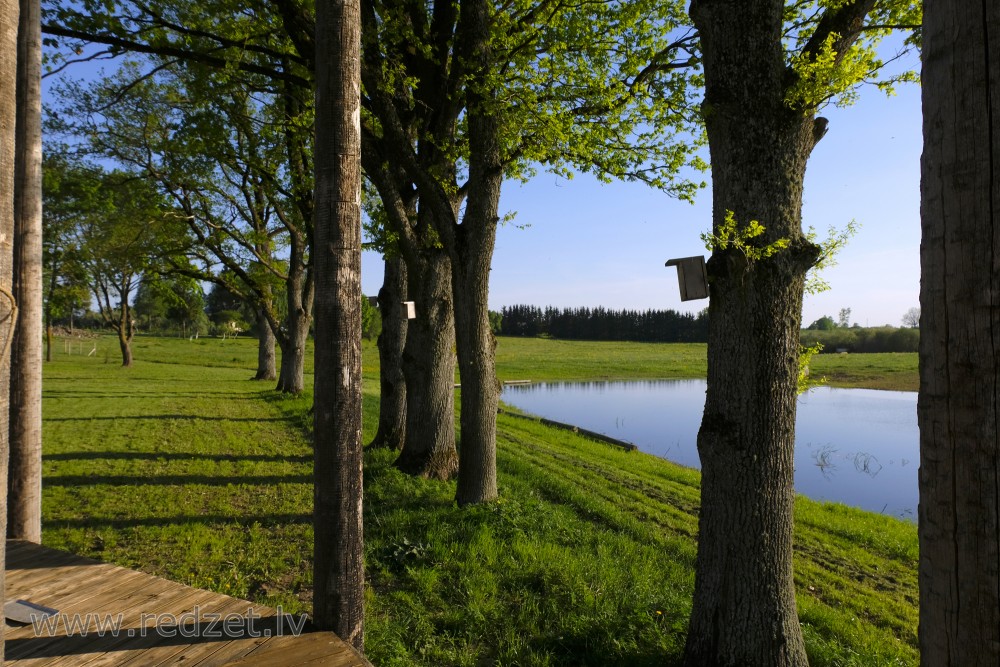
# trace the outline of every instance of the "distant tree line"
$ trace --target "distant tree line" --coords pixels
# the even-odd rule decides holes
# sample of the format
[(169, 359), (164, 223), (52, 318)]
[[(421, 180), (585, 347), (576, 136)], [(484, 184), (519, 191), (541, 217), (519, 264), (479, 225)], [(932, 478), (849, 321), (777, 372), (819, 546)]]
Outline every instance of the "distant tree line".
[[(261, 327), (267, 325), (255, 316), (252, 306), (222, 285), (215, 284), (205, 293), (202, 284), (185, 276), (149, 274), (141, 279), (130, 308), (136, 330), (141, 333), (168, 336), (196, 337), (203, 335), (220, 335), (245, 334), (251, 337), (258, 337), (262, 334)], [(73, 331), (77, 328), (99, 330), (108, 328), (98, 313), (89, 309), (90, 297), (85, 286), (75, 293), (66, 289), (69, 284), (64, 281), (62, 292), (50, 297), (52, 304), (51, 323)], [(379, 335), (382, 325), (381, 313), (367, 297), (362, 297), (362, 336), (372, 341)], [(282, 317), (287, 306), (280, 292), (275, 298), (275, 309)], [(73, 295), (75, 300), (70, 302), (68, 295), (61, 302), (56, 301), (58, 294)]]
[(865, 328), (860, 327), (823, 329), (806, 329), (801, 332), (801, 341), (803, 345), (810, 346), (820, 342), (823, 346), (822, 353), (832, 353), (843, 351), (855, 353), (880, 352), (918, 352), (920, 329), (885, 326)]
[(707, 342), (707, 309), (697, 315), (681, 313), (671, 310), (613, 310), (602, 307), (590, 308), (585, 307), (559, 309), (551, 306), (544, 308), (526, 305), (504, 306), (500, 312), (501, 316), (500, 331), (502, 335), (531, 337), (536, 336), (548, 336), (561, 339), (657, 342)]
[(856, 323), (850, 323), (851, 309), (845, 308), (840, 311), (837, 321), (830, 316), (821, 317), (813, 322), (801, 332), (801, 343), (805, 346), (812, 346), (818, 343), (822, 345), (822, 353), (847, 352), (862, 353), (889, 352), (918, 352), (920, 334), (919, 330), (920, 308), (911, 308), (902, 318), (904, 328), (893, 327), (889, 324), (879, 327), (862, 327)]

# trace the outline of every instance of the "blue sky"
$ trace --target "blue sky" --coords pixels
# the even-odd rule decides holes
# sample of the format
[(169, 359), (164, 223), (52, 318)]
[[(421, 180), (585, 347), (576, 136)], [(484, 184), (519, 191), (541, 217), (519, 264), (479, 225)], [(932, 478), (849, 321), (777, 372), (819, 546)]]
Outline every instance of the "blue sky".
[[(585, 175), (569, 181), (542, 172), (525, 185), (512, 182), (504, 186), (500, 213), (516, 211), (516, 220), (499, 231), (492, 269), (490, 308), (516, 304), (676, 310), (696, 312), (707, 306), (707, 301), (680, 302), (675, 270), (663, 267), (666, 259), (707, 253), (698, 235), (711, 226), (711, 189), (702, 190), (694, 205), (674, 200), (639, 183), (602, 184)], [(859, 102), (848, 108), (827, 107), (821, 114), (830, 120), (829, 131), (813, 152), (807, 169), (803, 214), (804, 224), (824, 233), (831, 225), (840, 228), (855, 219), (861, 227), (838, 257), (838, 264), (822, 273), (832, 289), (806, 298), (803, 309), (804, 326), (827, 314), (836, 319), (841, 308), (851, 308), (851, 320), (864, 326), (899, 325), (904, 312), (918, 305), (920, 221), (919, 216), (919, 161), (922, 143), (919, 86), (905, 83), (890, 98), (872, 86), (863, 90)], [(364, 293), (376, 294), (382, 282), (382, 264), (378, 254), (364, 253), (362, 265)]]
[[(709, 228), (711, 217), (710, 173), (703, 176), (710, 186), (700, 192), (694, 205), (673, 199), (638, 182), (603, 184), (583, 174), (570, 181), (542, 172), (526, 184), (505, 183), (499, 213), (517, 212), (514, 222), (499, 229), (491, 278), (490, 308), (518, 304), (646, 309), (672, 309), (695, 313), (707, 306), (707, 300), (680, 302), (675, 269), (663, 267), (667, 259), (707, 253), (698, 235)], [(861, 225), (858, 233), (840, 253), (837, 264), (822, 274), (832, 289), (806, 298), (803, 309), (804, 326), (826, 314), (836, 318), (841, 308), (851, 308), (851, 320), (864, 326), (899, 325), (906, 310), (919, 304), (919, 159), (922, 145), (920, 91), (916, 84), (904, 84), (890, 98), (872, 86), (862, 90), (858, 103), (845, 109), (829, 106), (820, 113), (830, 120), (829, 131), (814, 151), (807, 168), (803, 212), (804, 224), (824, 233), (831, 226), (842, 228), (853, 219)], [(367, 251), (362, 258), (362, 287), (365, 294), (375, 295), (381, 285), (383, 266), (380, 256)], [(101, 69), (114, 70), (114, 64), (104, 62), (73, 65), (70, 76), (89, 79)], [(881, 51), (890, 58), (900, 40), (896, 36)], [(918, 62), (912, 53), (897, 65), (917, 68)], [(45, 80), (46, 97), (52, 80)]]

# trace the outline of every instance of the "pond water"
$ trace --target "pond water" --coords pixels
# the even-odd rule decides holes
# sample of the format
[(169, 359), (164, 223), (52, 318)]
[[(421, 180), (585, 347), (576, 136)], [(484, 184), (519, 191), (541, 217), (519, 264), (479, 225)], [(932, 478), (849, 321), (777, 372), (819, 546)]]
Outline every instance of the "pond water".
[[(916, 413), (917, 393), (819, 387), (799, 397), (796, 430), (795, 485), (798, 492), (818, 500), (835, 501), (915, 521), (918, 497), (919, 436)], [(640, 450), (691, 467), (700, 468), (696, 440), (704, 404), (706, 385), (705, 380), (666, 380), (658, 381), (542, 383), (504, 387), (502, 401), (533, 414), (585, 428), (636, 444)]]

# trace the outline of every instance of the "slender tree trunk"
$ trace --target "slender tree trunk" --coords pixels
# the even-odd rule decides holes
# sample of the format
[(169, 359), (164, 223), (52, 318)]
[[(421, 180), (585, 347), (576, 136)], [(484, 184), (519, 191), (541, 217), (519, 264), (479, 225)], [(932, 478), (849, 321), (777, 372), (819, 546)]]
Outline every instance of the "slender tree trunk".
[(370, 446), (401, 449), (404, 443), (406, 412), (406, 386), (402, 366), (402, 360), (407, 334), (407, 322), (402, 303), (406, 298), (406, 266), (399, 254), (388, 254), (385, 258), (384, 283), (378, 294), (379, 309), (382, 319), (382, 329), (377, 341), (380, 363), (380, 406), (378, 430)]
[(395, 465), (405, 472), (431, 479), (450, 479), (457, 472), (458, 458), (455, 442), (454, 413), (454, 317), (452, 303), (450, 263), (444, 251), (433, 248), (419, 251), (417, 261), (407, 265), (409, 298), (415, 302), (416, 319), (409, 321), (403, 359), (403, 370), (406, 380), (406, 431), (404, 445)]
[[(14, 235), (13, 204), (15, 147), (17, 39), (19, 8), (17, 0), (0, 0), (0, 232), (8, 241), (0, 244), (0, 288), (11, 294), (12, 284), (12, 248), (10, 241)], [(9, 381), (9, 356), (4, 353), (0, 359), (0, 535), (6, 535), (9, 440), (9, 410), (10, 406)], [(13, 304), (4, 298), (0, 298), (0, 328), (6, 341), (13, 332), (14, 320)], [(6, 540), (0, 540), (0, 591), (4, 590), (6, 553)], [(4, 623), (0, 623), (0, 665), (4, 657)]]
[(41, 543), (42, 367), (42, 200), (41, 177), (41, 21), (39, 0), (21, 0), (18, 39), (16, 148), (14, 203), (15, 214), (13, 291), (18, 304), (18, 320), (11, 352), (10, 417), (10, 454), (8, 512), (8, 537)]
[(994, 2), (957, 3), (929, 0), (924, 8), (923, 73), (924, 150), (922, 164), (922, 210), (919, 426), (921, 448), (919, 525), (920, 543), (920, 663), (929, 667), (990, 667), (1000, 664), (1000, 375), (1000, 6)]
[(129, 293), (123, 290), (119, 292), (122, 296), (122, 307), (116, 327), (121, 354), (123, 367), (131, 367), (133, 362), (133, 355), (131, 347), (134, 331), (131, 321), (131, 313), (128, 303)]
[(258, 359), (257, 370), (254, 380), (263, 380), (272, 381), (277, 378), (276, 353), (275, 348), (276, 340), (267, 317), (262, 312), (258, 311), (256, 321), (258, 333)]
[(312, 319), (313, 297), (312, 278), (304, 260), (304, 243), (301, 239), (293, 240), (290, 259), (290, 267), (300, 267), (296, 269), (290, 268), (287, 283), (288, 312), (286, 319), (287, 330), (282, 338), (280, 372), (276, 389), (284, 393), (297, 394), (304, 390), (304, 372), (305, 350)]
[(45, 331), (46, 343), (45, 360), (48, 362), (52, 362), (53, 328), (50, 315), (46, 313)]
[(131, 367), (133, 362), (133, 355), (131, 347), (131, 339), (125, 332), (119, 329), (118, 334), (118, 340), (122, 357), (122, 367)]
[(801, 307), (805, 274), (819, 252), (801, 233), (802, 187), (806, 163), (815, 142), (812, 117), (792, 111), (785, 104), (786, 73), (780, 39), (782, 3), (749, 0), (736, 9), (731, 3), (703, 0), (691, 6), (705, 56), (706, 95), (703, 107), (711, 152), (714, 228), (717, 234), (731, 211), (740, 229), (758, 220), (766, 232), (750, 245), (788, 239), (791, 246), (768, 258), (754, 260), (735, 248), (715, 249), (709, 262), (710, 288), (707, 396), (697, 443), (702, 465), (701, 504), (695, 590), (686, 650), (687, 665), (786, 667), (808, 664), (797, 614), (792, 571), (793, 460)]
[(360, 0), (320, 1), (316, 7), (316, 221), (314, 250), (316, 271), (315, 473), (314, 514), (315, 552), (314, 581), (314, 620), (318, 627), (333, 630), (358, 649), (363, 649), (364, 589), (362, 495), (362, 411), (360, 273), (361, 233), (360, 93)]

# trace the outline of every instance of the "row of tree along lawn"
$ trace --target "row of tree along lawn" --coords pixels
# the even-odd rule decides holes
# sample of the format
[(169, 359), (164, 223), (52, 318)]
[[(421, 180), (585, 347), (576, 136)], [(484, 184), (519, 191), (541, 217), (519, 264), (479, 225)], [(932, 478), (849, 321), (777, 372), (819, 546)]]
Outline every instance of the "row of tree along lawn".
[[(584, 307), (559, 309), (551, 306), (543, 308), (527, 305), (514, 305), (501, 308), (500, 335), (526, 337), (545, 336), (569, 340), (594, 340), (652, 342), (708, 342), (708, 311), (704, 310), (696, 315), (669, 310), (612, 310), (601, 307), (591, 308)], [(856, 326), (848, 328), (836, 327), (830, 330), (802, 329), (801, 341), (804, 346), (822, 345), (822, 352), (916, 352), (919, 342), (919, 330), (915, 328), (876, 327), (866, 328)]]

